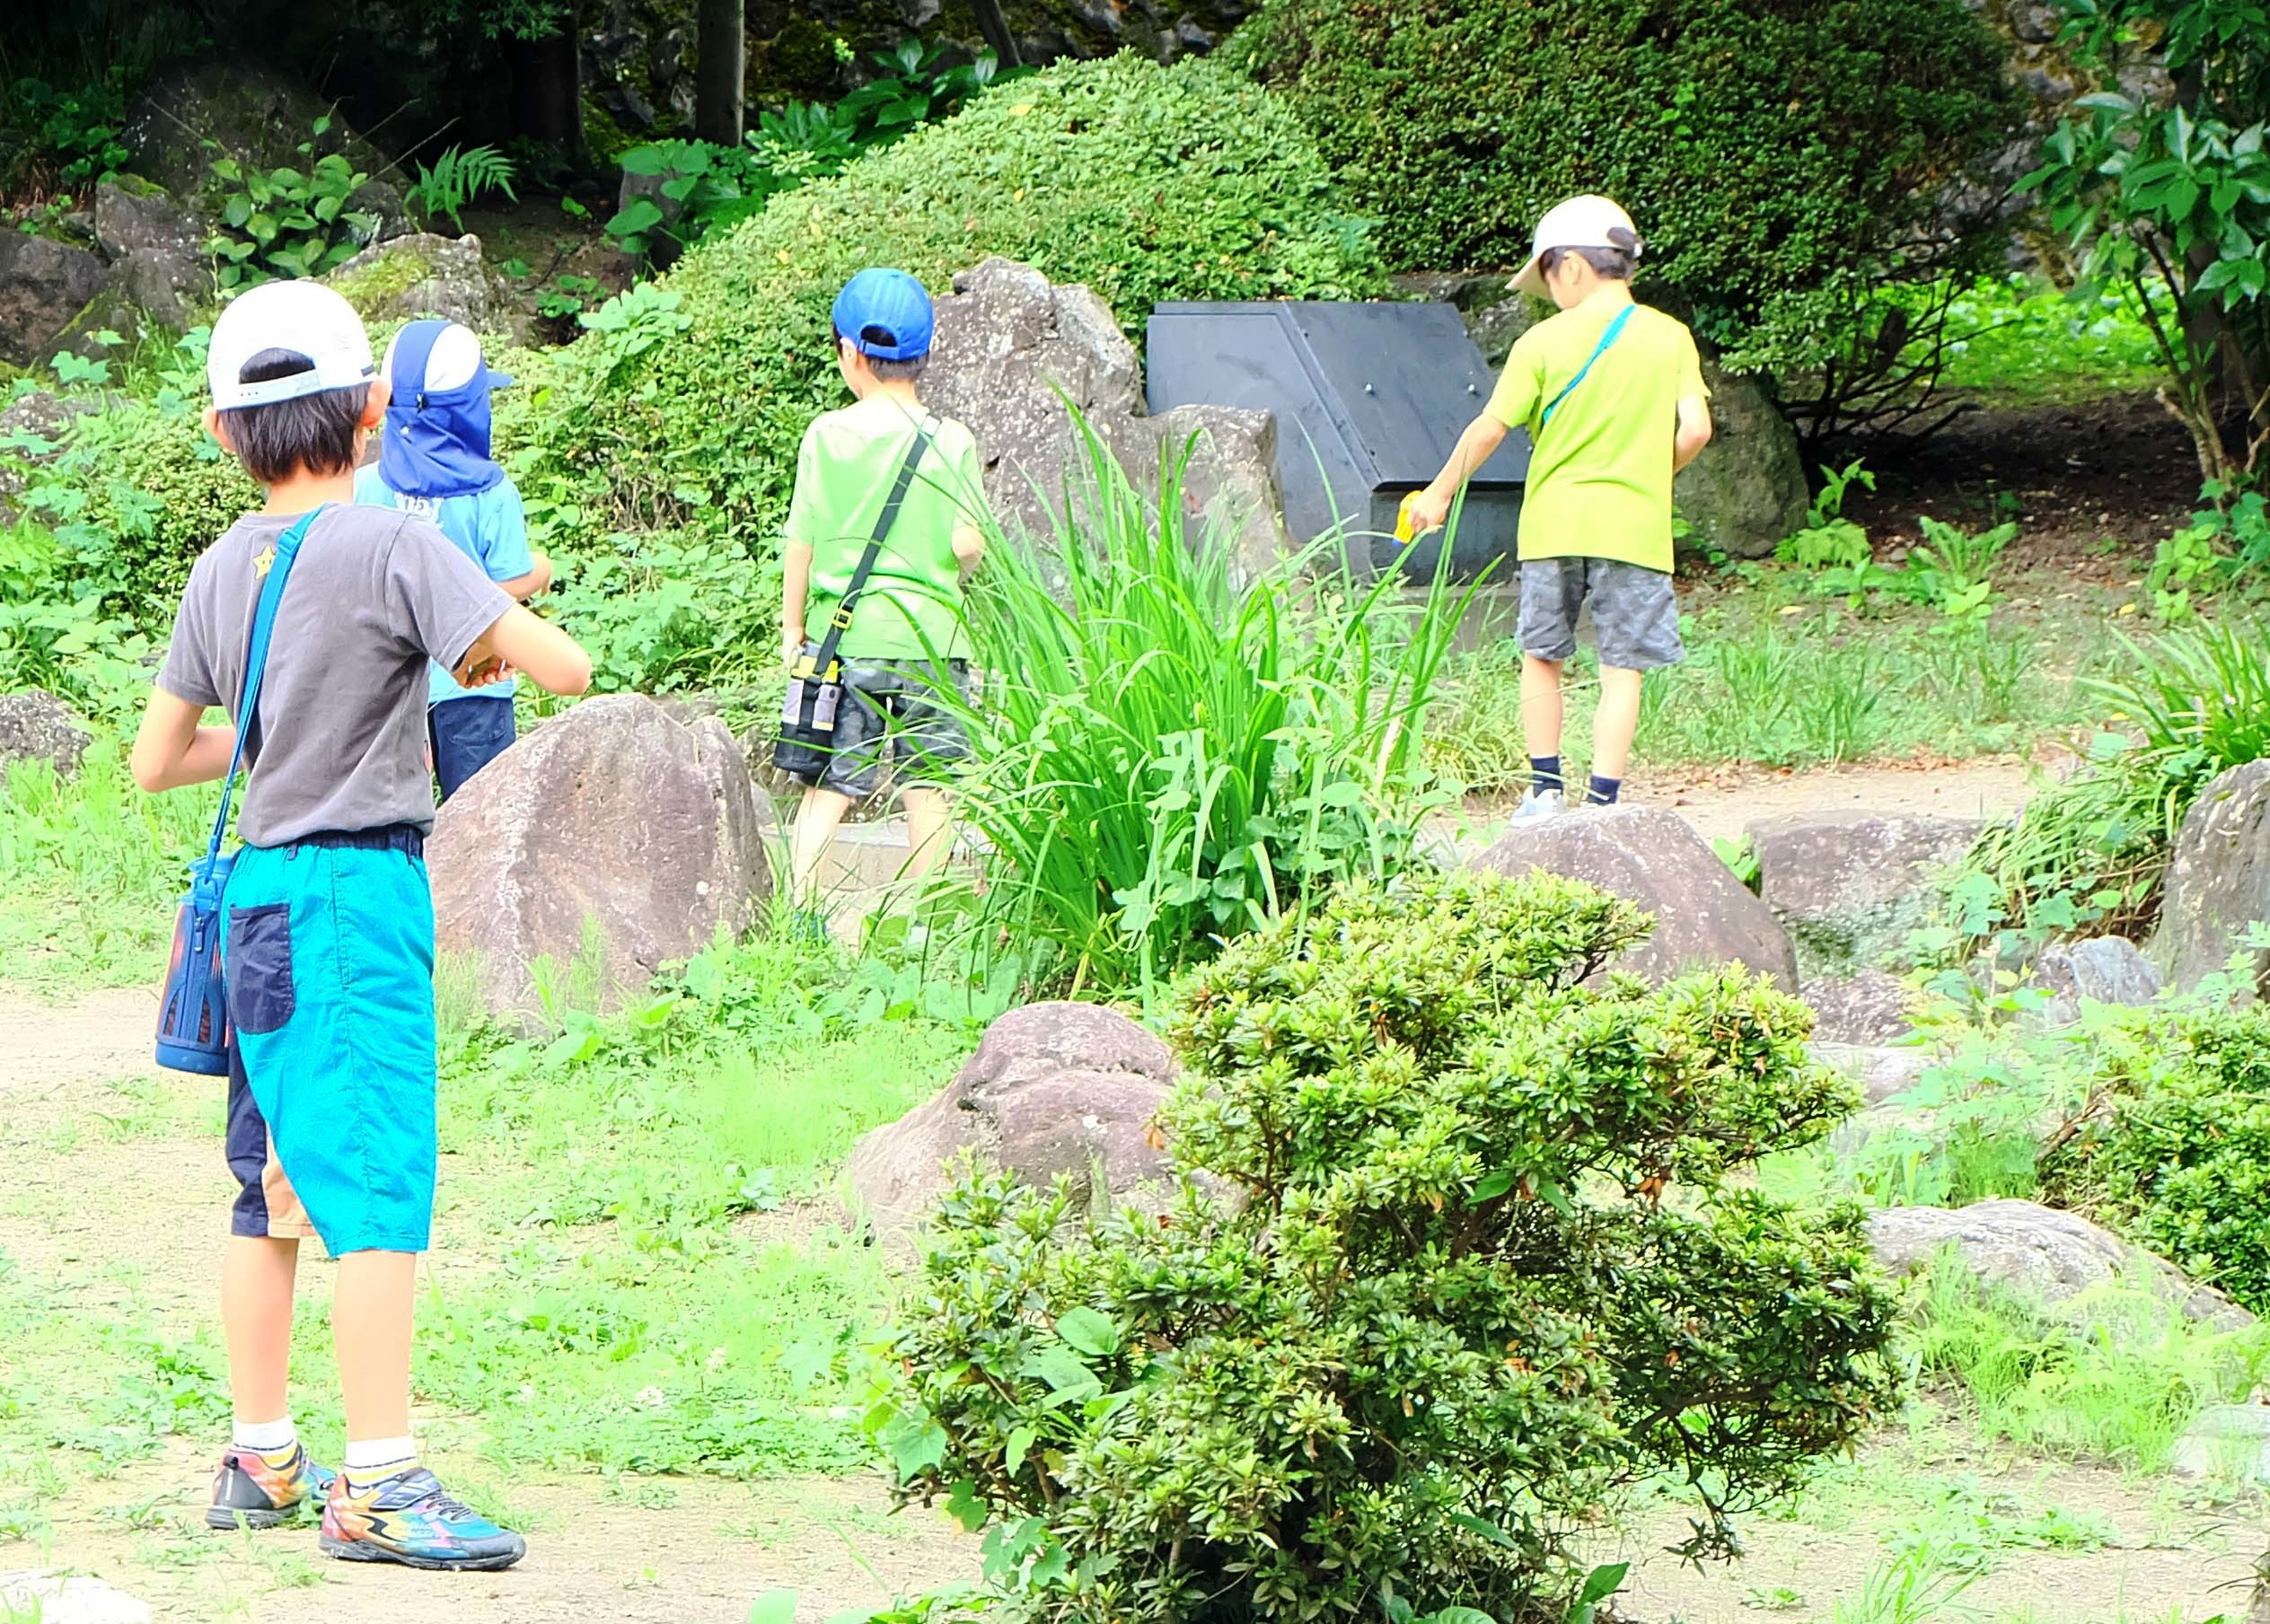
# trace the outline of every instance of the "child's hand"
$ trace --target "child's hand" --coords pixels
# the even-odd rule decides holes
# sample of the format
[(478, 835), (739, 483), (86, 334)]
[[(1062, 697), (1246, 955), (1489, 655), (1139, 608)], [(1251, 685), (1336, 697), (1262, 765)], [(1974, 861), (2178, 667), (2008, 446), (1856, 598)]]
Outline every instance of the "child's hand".
[(782, 657), (784, 667), (793, 672), (801, 653), (805, 638), (805, 628), (799, 626), (784, 627), (782, 636)]
[(1413, 536), (1421, 536), (1442, 528), (1446, 522), (1451, 500), (1448, 495), (1439, 493), (1431, 485), (1409, 497), (1404, 510), (1410, 521)]
[(478, 645), (469, 651), (458, 668), (452, 674), (453, 680), (462, 688), (471, 689), (489, 686), (507, 679), (513, 672), (499, 655), (485, 646)]

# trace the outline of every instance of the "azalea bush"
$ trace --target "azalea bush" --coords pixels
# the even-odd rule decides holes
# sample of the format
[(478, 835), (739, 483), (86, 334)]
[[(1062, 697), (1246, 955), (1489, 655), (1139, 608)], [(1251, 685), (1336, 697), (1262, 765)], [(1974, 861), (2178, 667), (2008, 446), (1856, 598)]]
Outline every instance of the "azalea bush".
[(1158, 1210), (1075, 1213), (1068, 1189), (1039, 1191), (973, 1172), (946, 1195), (868, 1420), (911, 1497), (941, 1497), (987, 1536), (988, 1570), (1013, 1599), (1051, 1618), (1122, 1621), (1400, 1617), (1458, 1604), (1503, 1621), (1565, 1620), (1587, 1587), (1571, 1544), (1626, 1485), (1668, 1480), (1694, 1504), (1694, 1555), (1730, 1552), (1733, 1515), (1800, 1485), (1812, 1464), (1853, 1444), (1894, 1400), (1893, 1300), (1870, 1263), (1856, 1207), (1800, 1212), (1762, 1196), (1746, 1178), (1759, 1155), (1815, 1141), (1857, 1106), (1854, 1085), (1807, 1058), (1809, 1014), (1768, 984), (1731, 968), (1653, 988), (1599, 971), (1649, 929), (1632, 906), (1574, 881), (1428, 873), (1344, 886), (1307, 920), (1282, 919), (1236, 942), (1180, 985), (1171, 1034), (1188, 1072), (1157, 1124), (1175, 1162), (1175, 1192)]

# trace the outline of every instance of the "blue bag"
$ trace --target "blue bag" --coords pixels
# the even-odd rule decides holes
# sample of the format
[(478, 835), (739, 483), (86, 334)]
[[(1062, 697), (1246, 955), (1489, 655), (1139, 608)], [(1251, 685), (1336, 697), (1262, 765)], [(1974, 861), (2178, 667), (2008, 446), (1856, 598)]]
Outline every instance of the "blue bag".
[(228, 1075), (233, 1042), (221, 952), (222, 902), (234, 856), (221, 856), (235, 782), (256, 709), (277, 609), (298, 549), (322, 506), (302, 517), (277, 540), (255, 613), (247, 654), (245, 676), (237, 714), (235, 742), (207, 855), (190, 865), (192, 885), (178, 913), (169, 965), (162, 994), (155, 1050), (158, 1066), (206, 1076)]

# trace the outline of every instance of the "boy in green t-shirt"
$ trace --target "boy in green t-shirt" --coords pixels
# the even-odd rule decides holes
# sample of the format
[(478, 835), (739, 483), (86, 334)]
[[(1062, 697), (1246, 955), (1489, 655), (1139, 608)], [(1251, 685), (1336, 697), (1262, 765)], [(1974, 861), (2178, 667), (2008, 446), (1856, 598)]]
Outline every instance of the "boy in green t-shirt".
[(1590, 599), (1602, 669), (1588, 804), (1616, 801), (1638, 720), (1642, 672), (1683, 658), (1672, 581), (1672, 479), (1711, 438), (1708, 396), (1692, 333), (1678, 320), (1633, 302), (1628, 283), (1642, 245), (1626, 212), (1605, 197), (1571, 198), (1547, 213), (1535, 232), (1533, 257), (1513, 284), (1518, 291), (1552, 298), (1560, 312), (1520, 336), (1484, 412), (1465, 429), (1439, 476), (1410, 501), (1409, 515), (1419, 532), (1441, 526), (1456, 493), (1515, 426), (1527, 430), (1534, 444), (1519, 524), (1522, 711), (1533, 781), (1513, 821), (1530, 822), (1562, 812), (1562, 678), (1581, 608)]
[(836, 719), (834, 752), (821, 773), (807, 783), (791, 842), (796, 892), (808, 903), (817, 870), (847, 811), (878, 789), (886, 751), (902, 778), (909, 825), (909, 875), (926, 873), (946, 852), (950, 811), (944, 786), (954, 764), (968, 756), (966, 733), (938, 692), (966, 680), (960, 605), (962, 579), (982, 560), (984, 503), (981, 459), (967, 428), (923, 408), (915, 389), (931, 349), (935, 312), (923, 285), (905, 271), (870, 268), (851, 277), (831, 312), (839, 368), (856, 401), (816, 418), (804, 437), (786, 533), (782, 658), (792, 669), (815, 648), (849, 588), (901, 468), (919, 435), (928, 435), (911, 482), (836, 651), (843, 669), (844, 701)]

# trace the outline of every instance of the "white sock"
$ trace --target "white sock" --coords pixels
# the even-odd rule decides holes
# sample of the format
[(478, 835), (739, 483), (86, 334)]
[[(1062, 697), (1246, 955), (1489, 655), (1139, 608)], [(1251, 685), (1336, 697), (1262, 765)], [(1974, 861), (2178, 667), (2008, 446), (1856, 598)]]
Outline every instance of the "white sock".
[(417, 1465), (417, 1454), (414, 1438), (406, 1436), (348, 1443), (344, 1468), (351, 1482), (367, 1483), (405, 1472)]
[(288, 1451), (297, 1443), (297, 1436), (294, 1420), (287, 1415), (281, 1419), (261, 1423), (234, 1422), (232, 1440), (236, 1447), (251, 1450), (263, 1454), (274, 1454)]

